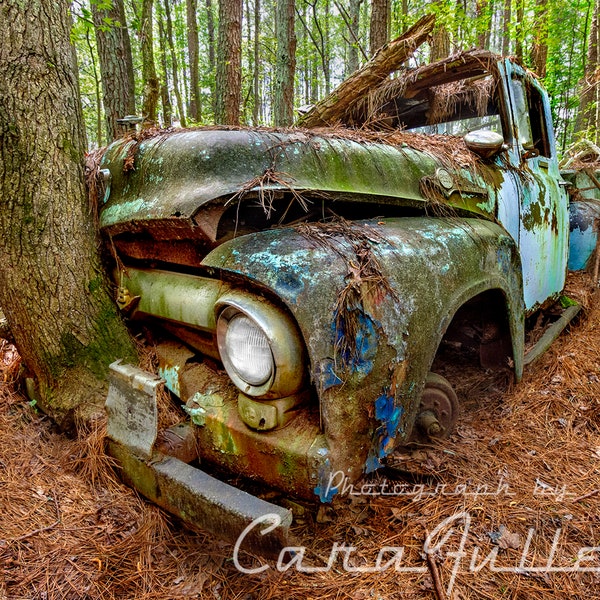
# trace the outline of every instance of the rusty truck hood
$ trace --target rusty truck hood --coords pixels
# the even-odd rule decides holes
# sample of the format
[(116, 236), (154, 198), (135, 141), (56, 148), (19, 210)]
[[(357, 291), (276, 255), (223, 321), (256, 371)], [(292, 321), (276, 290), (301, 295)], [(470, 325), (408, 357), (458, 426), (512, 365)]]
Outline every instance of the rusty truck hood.
[(467, 170), (450, 167), (432, 152), (414, 149), (405, 144), (395, 145), (324, 133), (315, 135), (301, 130), (284, 132), (258, 129), (225, 130), (204, 128), (161, 133), (144, 139), (140, 137), (116, 141), (106, 150), (101, 167), (110, 172), (99, 224), (105, 228), (121, 228), (128, 223), (179, 218), (190, 219), (205, 205), (215, 200), (254, 190), (294, 190), (309, 194), (319, 192), (325, 199), (340, 196), (390, 204), (421, 206), (433, 198), (485, 215), (493, 215), (489, 189), (479, 177), (475, 182)]

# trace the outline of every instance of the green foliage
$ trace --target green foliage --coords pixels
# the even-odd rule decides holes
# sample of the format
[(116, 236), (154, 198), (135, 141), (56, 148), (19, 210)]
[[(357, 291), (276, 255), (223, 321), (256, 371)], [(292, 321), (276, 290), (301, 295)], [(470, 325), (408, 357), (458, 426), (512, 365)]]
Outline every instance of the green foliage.
[[(519, 52), (526, 66), (532, 67), (534, 43), (542, 44), (547, 54), (544, 83), (550, 93), (559, 147), (565, 149), (573, 138), (585, 69), (589, 34), (594, 5), (592, 0), (438, 0), (424, 1), (392, 0), (390, 35), (395, 38), (426, 12), (437, 14), (437, 29), (446, 37), (451, 52), (466, 50), (483, 44), (492, 51), (500, 53), (504, 45), (512, 55)], [(296, 0), (296, 106), (314, 103), (349, 75), (348, 64), (352, 48), (358, 49), (359, 64), (364, 64), (368, 53), (370, 2), (357, 0), (359, 13), (358, 30), (352, 34), (349, 25), (350, 0)], [(242, 28), (242, 119), (244, 124), (271, 124), (276, 41), (274, 12), (276, 0), (242, 0), (244, 9)], [(84, 112), (89, 139), (93, 145), (98, 136), (97, 61), (90, 1), (100, 8), (111, 6), (111, 0), (80, 0), (72, 6), (76, 18), (71, 38), (78, 51)], [(197, 18), (199, 34), (201, 106), (202, 124), (212, 124), (215, 87), (215, 70), (210, 61), (209, 16), (214, 24), (216, 38), (218, 0), (199, 0)], [(173, 34), (179, 68), (178, 77), (186, 111), (190, 101), (185, 0), (169, 0), (173, 22)], [(135, 75), (141, 73), (139, 22), (141, 0), (126, 2), (126, 18), (131, 34)], [(156, 56), (160, 57), (158, 20), (164, 12), (162, 0), (155, 0), (155, 36)], [(429, 61), (429, 48), (426, 43), (412, 59), (412, 64)], [(106, 17), (98, 27), (104, 30), (123, 26), (117, 21)], [(169, 95), (174, 95), (172, 73), (166, 72)], [(142, 78), (136, 77), (137, 98), (142, 96)], [(259, 4), (259, 29), (255, 30), (255, 10)], [(259, 49), (258, 63), (254, 51), (256, 43)], [(167, 60), (167, 70), (172, 69), (171, 62)], [(254, 89), (256, 76), (260, 85)], [(177, 106), (173, 96), (170, 104)]]

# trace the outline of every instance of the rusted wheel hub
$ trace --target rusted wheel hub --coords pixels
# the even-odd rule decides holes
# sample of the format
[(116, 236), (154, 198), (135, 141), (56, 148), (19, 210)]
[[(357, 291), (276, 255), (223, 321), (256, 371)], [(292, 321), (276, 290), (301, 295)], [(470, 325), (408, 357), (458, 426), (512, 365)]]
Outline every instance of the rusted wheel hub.
[(458, 399), (450, 383), (443, 377), (435, 373), (430, 373), (427, 377), (414, 430), (411, 437), (412, 441), (427, 441), (433, 439), (443, 439), (449, 436), (453, 429), (457, 420), (459, 409)]

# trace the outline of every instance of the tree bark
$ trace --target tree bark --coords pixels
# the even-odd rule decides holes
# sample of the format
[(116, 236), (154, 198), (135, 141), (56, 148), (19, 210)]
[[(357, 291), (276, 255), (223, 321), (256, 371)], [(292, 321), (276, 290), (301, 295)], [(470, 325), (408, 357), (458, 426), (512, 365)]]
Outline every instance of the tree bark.
[(213, 8), (212, 0), (206, 0), (206, 20), (207, 24), (206, 31), (208, 51), (208, 75), (211, 86), (211, 106), (213, 113), (213, 115), (216, 114), (216, 84), (215, 80), (216, 64), (216, 53), (215, 30)]
[(153, 47), (153, 0), (142, 0), (142, 7), (140, 33), (141, 41), (142, 67), (143, 93), (143, 98), (142, 115), (144, 119), (143, 127), (148, 127), (156, 125), (157, 119), (157, 110), (160, 88), (155, 66)]
[(86, 35), (85, 35), (90, 57), (90, 59), (92, 66), (92, 72), (94, 80), (94, 85), (96, 105), (96, 137), (97, 147), (101, 147), (103, 138), (103, 127), (102, 104), (102, 96), (100, 91), (101, 83), (96, 64), (96, 59), (90, 36), (90, 30), (86, 28)]
[(360, 42), (359, 38), (360, 34), (360, 7), (363, 0), (350, 0), (350, 6), (348, 15), (349, 19), (348, 27), (350, 32), (350, 37), (348, 49), (348, 70), (350, 74), (359, 69), (359, 54)]
[(112, 0), (111, 6), (105, 8), (96, 2), (91, 3), (99, 59), (102, 84), (104, 110), (105, 114), (108, 139), (110, 141), (122, 136), (125, 132), (116, 120), (135, 113), (135, 86), (131, 46), (126, 21), (123, 0)]
[(163, 110), (163, 127), (171, 127), (173, 118), (173, 110), (169, 88), (169, 76), (167, 62), (167, 50), (166, 35), (163, 15), (159, 15), (158, 26), (159, 24), (159, 43), (160, 55), (161, 77), (161, 99)]
[(219, 4), (219, 17), (216, 86), (216, 110), (215, 119), (218, 124), (239, 126), (241, 95), (241, 50), (242, 0), (221, 0)]
[(276, 126), (291, 126), (294, 120), (293, 106), (294, 102), (294, 91), (296, 59), (295, 10), (295, 0), (279, 0), (276, 5), (276, 21), (277, 43), (274, 106), (274, 121)]
[(170, 6), (170, 0), (164, 0), (164, 5), (166, 21), (166, 35), (170, 53), (174, 92), (176, 100), (179, 120), (182, 127), (186, 128), (187, 124), (184, 103), (182, 98), (179, 79), (179, 68), (175, 48), (172, 22)]
[(510, 51), (510, 34), (511, 12), (511, 0), (504, 0), (503, 27), (502, 49), (502, 53), (504, 56), (508, 56)]
[(391, 17), (391, 0), (372, 0), (371, 5), (370, 34), (369, 39), (371, 56), (373, 56), (377, 50), (389, 41), (389, 36)]
[(348, 78), (328, 96), (318, 103), (296, 123), (300, 126), (310, 128), (331, 125), (342, 119), (344, 115), (348, 110), (359, 98), (384, 81), (390, 73), (399, 68), (409, 57), (427, 38), (435, 25), (435, 15), (426, 15), (405, 33), (382, 48), (358, 71)]
[(515, 34), (515, 54), (517, 58), (521, 61), (523, 60), (523, 44), (524, 32), (523, 28), (524, 12), (524, 0), (516, 0), (517, 5), (516, 8), (516, 14), (517, 20)]
[(201, 119), (201, 99), (199, 81), (199, 44), (197, 14), (197, 0), (186, 0), (187, 37), (189, 61), (190, 81), (190, 94), (189, 115), (192, 121), (199, 123)]
[(88, 203), (84, 180), (85, 133), (80, 102), (75, 54), (70, 41), (71, 20), (69, 3), (65, 0), (50, 2), (1, 0), (0, 18), (9, 28), (0, 39), (0, 300), (21, 357), (38, 383), (37, 401), (64, 426), (71, 424), (75, 411), (102, 394), (108, 363), (118, 358), (131, 359), (134, 355), (132, 343), (109, 296), (98, 253), (92, 210)]
[(533, 43), (531, 55), (531, 60), (534, 70), (539, 77), (543, 79), (546, 75), (546, 65), (548, 53), (548, 11), (547, 0), (536, 0), (536, 9), (533, 30)]
[(488, 49), (489, 47), (490, 32), (491, 20), (489, 14), (490, 9), (488, 0), (476, 0), (476, 12), (477, 34), (477, 47), (481, 49)]
[(253, 125), (258, 126), (261, 112), (262, 104), (260, 92), (260, 26), (261, 22), (260, 15), (260, 0), (254, 0), (254, 32), (253, 55), (253, 93), (254, 97), (253, 112)]
[(580, 83), (580, 96), (581, 100), (575, 123), (574, 133), (584, 134), (582, 136), (593, 138), (597, 136), (598, 126), (596, 119), (597, 106), (600, 96), (598, 87), (599, 49), (600, 40), (599, 35), (600, 0), (595, 0), (589, 33), (587, 54), (583, 79)]
[(215, 31), (212, 0), (206, 0), (207, 27), (208, 49), (208, 56), (209, 68), (211, 75), (215, 70), (216, 66), (215, 51)]

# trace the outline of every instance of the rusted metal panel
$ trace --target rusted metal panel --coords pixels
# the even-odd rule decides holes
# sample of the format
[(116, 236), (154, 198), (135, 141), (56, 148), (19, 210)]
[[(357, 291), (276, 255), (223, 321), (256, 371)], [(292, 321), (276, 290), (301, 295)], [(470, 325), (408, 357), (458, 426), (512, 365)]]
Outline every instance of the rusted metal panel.
[[(116, 142), (107, 150), (103, 164), (111, 171), (112, 185), (100, 218), (100, 226), (116, 233), (124, 229), (144, 231), (145, 224), (153, 220), (157, 227), (181, 229), (184, 225), (169, 224), (168, 219), (188, 222), (196, 238), (210, 240), (215, 234), (215, 223), (208, 216), (190, 220), (202, 206), (215, 212), (211, 201), (254, 190), (307, 191), (317, 190), (323, 202), (328, 203), (328, 194), (351, 194), (366, 200), (408, 205), (422, 204), (430, 200), (423, 195), (421, 180), (426, 177), (436, 181), (438, 171), (445, 163), (430, 152), (414, 150), (407, 146), (340, 138), (334, 134), (322, 137), (301, 132), (280, 133), (258, 130), (195, 130), (166, 134), (142, 141), (136, 148), (135, 169), (123, 171), (126, 158), (134, 142)], [(469, 181), (473, 176), (467, 169), (455, 172), (454, 193), (449, 202), (458, 201), (462, 208), (479, 212), (477, 205), (489, 191), (478, 182), (475, 189), (475, 202), (467, 201), (474, 192)], [(278, 173), (279, 177), (268, 178), (269, 172)]]
[(581, 171), (571, 170), (561, 172), (564, 179), (569, 182), (572, 195), (569, 206), (570, 224), (569, 249), (569, 257), (568, 268), (575, 271), (584, 269), (588, 266), (589, 260), (598, 244), (598, 235), (600, 228), (600, 180), (597, 173), (586, 169)]
[[(228, 274), (243, 277), (247, 291), (255, 285), (283, 301), (299, 326), (308, 350), (311, 380), (318, 395), (320, 415), (305, 409), (288, 426), (268, 434), (252, 431), (241, 420), (237, 405), (237, 393), (216, 376), (200, 378), (204, 385), (179, 387), (183, 399), (198, 394), (188, 402), (188, 410), (199, 427), (198, 436), (202, 456), (238, 472), (253, 475), (296, 494), (321, 493), (330, 474), (342, 468), (352, 479), (378, 466), (385, 455), (410, 435), (423, 383), (440, 340), (455, 311), (471, 297), (487, 289), (499, 288), (506, 296), (514, 345), (512, 358), (518, 375), (522, 367), (522, 293), (518, 255), (513, 241), (500, 226), (479, 219), (407, 218), (351, 223), (345, 236), (322, 228), (311, 233), (310, 226), (301, 231), (291, 228), (267, 231), (231, 240), (211, 252), (204, 261), (221, 279)], [(171, 321), (196, 319), (195, 324), (210, 330), (215, 328), (215, 307), (233, 288), (208, 277), (195, 278), (175, 273), (129, 269), (127, 283), (140, 298), (139, 310)], [(362, 235), (369, 239), (371, 257), (379, 263), (386, 286), (365, 285), (359, 303), (345, 307), (341, 319), (338, 299), (344, 292), (352, 266), (361, 260), (349, 240)], [(347, 356), (339, 352), (339, 340), (346, 335), (344, 319), (355, 320), (355, 348)], [(321, 447), (327, 458), (311, 470), (308, 457), (322, 430), (328, 443)], [(207, 307), (202, 286), (211, 289), (218, 284), (219, 289)], [(317, 232), (329, 235), (328, 246), (317, 240)], [(180, 309), (185, 300), (186, 313)], [(460, 254), (461, 262), (452, 259)]]
[[(132, 365), (122, 364), (118, 361), (111, 365), (110, 387), (106, 403), (108, 419), (107, 430), (110, 440), (109, 451), (118, 461), (126, 480), (148, 498), (195, 526), (200, 527), (228, 540), (235, 540), (250, 523), (269, 514), (274, 515), (278, 526), (264, 536), (257, 531), (250, 534), (249, 544), (258, 552), (279, 552), (287, 543), (288, 530), (293, 518), (290, 511), (264, 501), (229, 485), (174, 457), (165, 455), (155, 449), (158, 431), (156, 393), (163, 380)], [(173, 447), (174, 454), (190, 455), (193, 446), (182, 432), (182, 444)], [(169, 450), (168, 440), (163, 435), (159, 441), (162, 451)], [(185, 356), (179, 352), (179, 365), (185, 361)]]
[(106, 403), (106, 408), (108, 417), (107, 434), (111, 439), (126, 445), (141, 456), (148, 458), (152, 455), (153, 448), (158, 432), (158, 416), (156, 402), (156, 395), (159, 387), (164, 382), (161, 378), (128, 364), (122, 364), (120, 360), (110, 364), (109, 387)]
[(419, 179), (425, 175), (432, 175), (439, 164), (429, 155), (384, 144), (365, 144), (343, 139), (323, 138), (298, 132), (290, 134), (247, 130), (234, 131), (196, 130), (159, 136), (141, 142), (136, 151), (136, 169), (123, 174), (123, 163), (132, 142), (112, 144), (103, 161), (112, 174), (111, 194), (101, 213), (101, 227), (109, 227), (125, 222), (176, 217), (189, 218), (203, 205), (214, 199), (236, 193), (251, 181), (274, 167), (289, 179), (289, 185), (271, 184), (271, 188), (319, 189), (323, 192), (349, 192), (424, 201), (419, 189)]
[[(530, 313), (549, 299), (556, 297), (564, 287), (568, 255), (569, 214), (566, 193), (559, 183), (562, 179), (559, 173), (548, 97), (545, 91), (523, 68), (506, 59), (502, 64), (510, 103), (513, 127), (509, 157), (512, 167), (506, 174), (515, 181), (515, 194), (502, 194), (498, 202), (514, 205), (513, 198), (518, 200), (518, 212), (504, 211), (513, 224), (518, 223), (518, 244), (522, 262), (525, 306)], [(508, 225), (509, 230), (514, 230), (514, 225)]]
[[(266, 523), (264, 527), (251, 528), (247, 533), (246, 544), (253, 552), (269, 555), (278, 555), (283, 548), (289, 545), (288, 535), (292, 520), (291, 511), (272, 504), (225, 483), (192, 466), (172, 457), (156, 457), (153, 462), (144, 461), (134, 454), (129, 447), (111, 441), (109, 451), (119, 462), (125, 480), (149, 499), (168, 510), (193, 526), (201, 528), (229, 541), (235, 541), (252, 522)], [(263, 519), (270, 515), (273, 519), (268, 523)]]
[[(353, 478), (378, 465), (383, 457), (408, 436), (416, 413), (419, 396), (437, 346), (455, 310), (471, 297), (486, 289), (500, 288), (506, 296), (514, 342), (514, 359), (517, 372), (522, 368), (523, 309), (519, 262), (514, 242), (499, 226), (485, 221), (432, 218), (406, 218), (354, 224), (356, 228), (367, 228), (375, 240), (372, 249), (390, 286), (389, 295), (374, 289), (366, 290), (363, 303), (350, 310), (358, 323), (357, 338), (360, 342), (357, 355), (346, 366), (336, 350), (336, 340), (345, 333), (336, 328), (336, 305), (346, 285), (350, 265), (357, 259), (346, 238), (333, 236), (332, 247), (328, 248), (293, 230), (268, 231), (226, 242), (206, 257), (205, 264), (240, 273), (266, 286), (285, 302), (297, 321), (307, 344), (311, 367), (311, 378), (319, 394), (324, 431), (329, 443), (329, 458), (332, 469), (342, 468)], [(461, 255), (460, 263), (452, 259)]]

